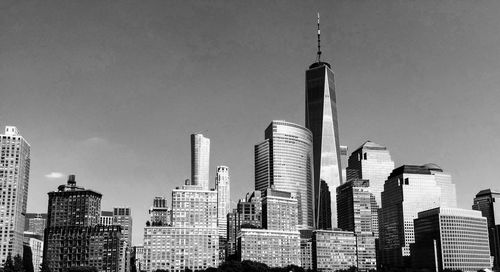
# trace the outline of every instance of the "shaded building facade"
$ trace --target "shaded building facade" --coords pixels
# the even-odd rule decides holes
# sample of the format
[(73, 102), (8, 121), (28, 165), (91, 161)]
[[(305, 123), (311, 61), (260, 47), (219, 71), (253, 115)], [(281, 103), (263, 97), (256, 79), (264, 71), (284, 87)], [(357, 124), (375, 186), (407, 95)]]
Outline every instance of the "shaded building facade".
[(451, 270), (460, 270), (466, 272), (472, 272), (491, 267), (487, 225), (486, 218), (483, 217), (479, 211), (475, 211), (455, 208), (435, 208), (430, 210), (419, 212), (418, 217), (414, 220), (415, 236), (415, 244), (411, 244), (411, 252), (413, 267), (420, 269), (427, 269), (440, 272), (446, 269)]
[(488, 227), (489, 238), (489, 242), (491, 254), (494, 260), (494, 267), (498, 269), (500, 266), (500, 192), (495, 191), (490, 189), (482, 190), (476, 194), (472, 208), (481, 212), (482, 216), (486, 218)]

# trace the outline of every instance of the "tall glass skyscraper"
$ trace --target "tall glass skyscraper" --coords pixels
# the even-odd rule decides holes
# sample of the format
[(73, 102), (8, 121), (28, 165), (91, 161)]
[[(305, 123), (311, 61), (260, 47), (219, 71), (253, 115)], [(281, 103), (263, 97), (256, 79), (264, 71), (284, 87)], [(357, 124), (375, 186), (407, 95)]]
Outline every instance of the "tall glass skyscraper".
[(266, 140), (255, 146), (255, 189), (264, 192), (269, 188), (294, 194), (298, 202), (298, 229), (313, 229), (313, 194), (312, 171), (312, 149), (313, 145), (311, 132), (307, 129), (299, 125), (284, 121), (275, 121), (269, 125), (265, 131), (265, 136)]
[[(335, 90), (334, 74), (329, 63), (323, 62), (320, 59), (321, 52), (318, 45), (318, 55), (317, 62), (313, 63), (306, 72), (305, 119), (305, 126), (312, 132), (313, 138), (314, 169), (315, 219), (316, 228), (321, 229), (330, 229), (337, 226), (337, 210), (335, 188), (342, 184), (342, 176), (339, 139)], [(325, 205), (329, 204), (319, 198), (324, 193), (320, 190), (328, 187), (330, 190), (330, 204), (331, 216), (327, 215)], [(318, 21), (318, 43), (319, 41), (319, 19)], [(321, 182), (325, 182), (327, 186), (321, 186)]]
[(16, 127), (12, 126), (5, 126), (5, 133), (0, 135), (0, 152), (1, 156), (0, 161), (0, 187), (3, 192), (0, 196), (1, 201), (0, 218), (1, 222), (0, 227), (0, 263), (3, 264), (9, 253), (13, 256), (19, 255), (23, 256), (23, 234), (25, 226), (25, 218), (28, 193), (30, 162), (30, 146), (26, 140), (20, 135)]
[(192, 134), (191, 137), (191, 185), (200, 186), (204, 190), (209, 190), (209, 169), (210, 147), (210, 139), (205, 137), (201, 134)]
[(347, 181), (354, 179), (364, 179), (369, 180), (369, 186), (368, 190), (374, 195), (379, 207), (381, 204), (381, 194), (384, 189), (384, 184), (394, 168), (394, 162), (391, 158), (389, 151), (386, 147), (370, 141), (366, 141), (357, 149), (351, 154), (348, 160), (348, 166), (346, 170), (347, 174)]

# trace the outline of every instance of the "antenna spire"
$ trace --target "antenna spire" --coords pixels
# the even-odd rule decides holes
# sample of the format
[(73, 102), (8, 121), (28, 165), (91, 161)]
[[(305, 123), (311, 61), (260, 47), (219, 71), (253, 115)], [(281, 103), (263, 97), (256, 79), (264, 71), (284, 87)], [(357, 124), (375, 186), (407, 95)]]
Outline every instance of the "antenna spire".
[(317, 33), (318, 41), (317, 39), (318, 45), (317, 57), (317, 61), (319, 64), (321, 55), (320, 37), (320, 14), (318, 11), (317, 16)]

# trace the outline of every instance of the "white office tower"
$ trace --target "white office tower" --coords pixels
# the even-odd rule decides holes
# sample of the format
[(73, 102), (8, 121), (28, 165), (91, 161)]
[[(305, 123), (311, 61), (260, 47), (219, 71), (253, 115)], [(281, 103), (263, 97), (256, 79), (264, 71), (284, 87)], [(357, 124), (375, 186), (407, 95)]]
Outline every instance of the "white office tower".
[(201, 134), (192, 134), (191, 137), (191, 185), (201, 186), (202, 190), (209, 190), (209, 170), (210, 148), (210, 139), (205, 137)]
[(215, 183), (217, 194), (217, 224), (219, 232), (219, 237), (220, 241), (219, 244), (220, 248), (219, 251), (220, 259), (224, 261), (225, 255), (225, 248), (227, 240), (227, 215), (230, 210), (230, 183), (229, 168), (226, 166), (218, 166), (215, 179)]
[(28, 194), (30, 162), (30, 146), (26, 140), (20, 135), (16, 127), (12, 126), (5, 126), (5, 133), (0, 135), (0, 187), (2, 191), (0, 197), (1, 201), (0, 212), (0, 249), (0, 263), (4, 263), (8, 255), (14, 256), (18, 255), (23, 256), (23, 235), (25, 224), (25, 218)]

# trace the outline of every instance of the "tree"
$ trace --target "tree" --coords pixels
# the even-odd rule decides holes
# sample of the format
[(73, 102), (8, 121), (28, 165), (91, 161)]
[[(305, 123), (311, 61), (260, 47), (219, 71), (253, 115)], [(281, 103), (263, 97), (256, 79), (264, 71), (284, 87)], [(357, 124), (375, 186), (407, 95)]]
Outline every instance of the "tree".
[(32, 259), (32, 254), (31, 247), (26, 245), (24, 245), (23, 248), (24, 248), (23, 253), (23, 265), (25, 272), (34, 272), (34, 269)]
[(47, 264), (44, 262), (43, 261), (40, 265), (40, 271), (43, 272), (51, 272), (50, 268), (49, 268), (48, 264)]
[(3, 271), (6, 272), (14, 272), (14, 266), (11, 254), (9, 252), (6, 259), (6, 260), (3, 267)]
[(23, 263), (23, 261), (20, 255), (19, 254), (14, 257), (14, 265), (13, 263), (14, 268), (14, 272), (23, 272), (25, 271)]

